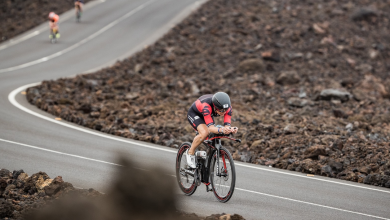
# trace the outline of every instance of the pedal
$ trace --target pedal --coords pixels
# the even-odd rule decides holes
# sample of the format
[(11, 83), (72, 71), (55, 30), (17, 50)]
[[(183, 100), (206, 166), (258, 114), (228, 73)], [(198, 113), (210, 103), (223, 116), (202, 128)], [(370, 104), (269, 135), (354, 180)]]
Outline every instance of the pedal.
[(191, 170), (187, 169), (186, 168), (185, 173), (190, 175), (193, 176), (195, 175), (195, 170)]
[(213, 189), (208, 187), (211, 186), (211, 184), (209, 183), (205, 184), (207, 183), (204, 183), (206, 187), (206, 192), (214, 191), (212, 190)]

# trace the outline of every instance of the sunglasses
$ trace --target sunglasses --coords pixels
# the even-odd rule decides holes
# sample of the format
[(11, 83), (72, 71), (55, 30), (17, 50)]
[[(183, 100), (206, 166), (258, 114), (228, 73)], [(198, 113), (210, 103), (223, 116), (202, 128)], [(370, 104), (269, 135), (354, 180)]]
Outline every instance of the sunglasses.
[(216, 108), (216, 110), (222, 113), (224, 113), (229, 109), (220, 109)]

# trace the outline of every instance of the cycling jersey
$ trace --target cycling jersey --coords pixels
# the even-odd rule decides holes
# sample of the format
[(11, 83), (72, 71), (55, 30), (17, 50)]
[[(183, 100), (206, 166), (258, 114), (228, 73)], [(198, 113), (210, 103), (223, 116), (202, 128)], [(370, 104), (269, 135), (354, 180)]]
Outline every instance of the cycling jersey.
[[(202, 96), (195, 101), (189, 109), (187, 117), (190, 123), (194, 128), (195, 129), (197, 129), (198, 125), (201, 124), (206, 124), (208, 127), (215, 124), (214, 119), (214, 117), (218, 117), (219, 115), (218, 113), (214, 111), (214, 109), (212, 101), (213, 94), (208, 94)], [(229, 107), (224, 116), (224, 125), (231, 125), (232, 108), (233, 107)]]

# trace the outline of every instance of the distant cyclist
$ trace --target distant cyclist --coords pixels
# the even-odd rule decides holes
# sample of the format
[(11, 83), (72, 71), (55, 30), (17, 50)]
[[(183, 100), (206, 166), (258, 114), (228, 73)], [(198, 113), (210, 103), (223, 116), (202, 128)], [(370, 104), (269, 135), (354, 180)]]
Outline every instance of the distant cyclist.
[(83, 10), (83, 4), (84, 4), (83, 0), (75, 0), (74, 2), (76, 13), (76, 17), (79, 9), (80, 11), (80, 17)]
[[(227, 93), (221, 92), (216, 92), (218, 93), (204, 95), (199, 98), (193, 103), (188, 112), (187, 118), (193, 128), (198, 131), (199, 134), (195, 137), (191, 145), (191, 148), (186, 152), (187, 156), (187, 163), (191, 168), (196, 168), (195, 159), (195, 151), (198, 146), (207, 138), (210, 132), (217, 134), (224, 134), (237, 133), (238, 129), (237, 127), (232, 128), (231, 125), (232, 108), (230, 98)], [(214, 118), (219, 116), (224, 116), (224, 127), (216, 127), (214, 122)]]
[(51, 36), (53, 34), (55, 34), (56, 38), (59, 38), (60, 37), (58, 24), (59, 18), (59, 16), (53, 12), (50, 12), (48, 17), (49, 19), (49, 23)]

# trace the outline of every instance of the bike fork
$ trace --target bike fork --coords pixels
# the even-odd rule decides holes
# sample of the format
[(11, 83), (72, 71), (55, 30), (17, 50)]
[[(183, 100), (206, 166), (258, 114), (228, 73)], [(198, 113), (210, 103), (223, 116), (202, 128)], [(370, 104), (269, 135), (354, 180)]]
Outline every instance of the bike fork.
[(216, 145), (215, 143), (217, 150), (217, 156), (216, 160), (217, 164), (217, 176), (220, 176), (221, 175), (219, 166), (219, 162), (220, 152), (221, 142), (220, 140), (216, 140)]

